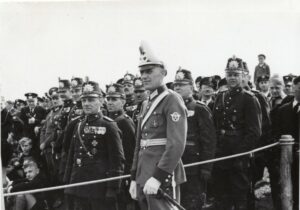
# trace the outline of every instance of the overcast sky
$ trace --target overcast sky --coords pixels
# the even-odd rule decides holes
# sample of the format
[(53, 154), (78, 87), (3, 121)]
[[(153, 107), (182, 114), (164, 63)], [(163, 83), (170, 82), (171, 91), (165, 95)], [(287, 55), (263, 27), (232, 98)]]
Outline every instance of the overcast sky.
[(73, 76), (89, 76), (90, 80), (98, 81), (101, 87), (122, 77), (127, 71), (134, 74), (138, 73), (139, 52), (138, 48), (141, 40), (146, 40), (158, 58), (164, 61), (168, 70), (166, 81), (172, 81), (178, 66), (191, 70), (194, 77), (218, 74), (223, 76), (227, 59), (234, 54), (247, 62), (252, 74), (257, 63), (257, 54), (264, 53), (267, 57), (266, 62), (270, 65), (271, 73), (278, 73), (283, 76), (289, 73), (300, 74), (300, 16), (296, 1), (274, 1), (252, 0), (250, 4), (239, 5), (237, 1), (221, 1), (217, 4), (212, 1), (204, 1), (200, 4), (195, 1), (180, 1), (176, 3), (168, 1), (134, 1), (92, 2), (40, 3), (0, 3), (0, 51), (1, 95), (8, 99), (24, 98), (24, 92), (35, 92), (42, 95), (52, 87), (58, 85), (58, 77), (69, 79)]

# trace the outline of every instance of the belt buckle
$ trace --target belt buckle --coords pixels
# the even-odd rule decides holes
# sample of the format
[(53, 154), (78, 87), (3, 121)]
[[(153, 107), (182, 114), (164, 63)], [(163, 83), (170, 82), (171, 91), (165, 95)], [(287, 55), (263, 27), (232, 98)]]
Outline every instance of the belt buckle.
[(148, 147), (148, 140), (144, 140), (145, 143), (144, 146), (140, 147), (144, 150)]

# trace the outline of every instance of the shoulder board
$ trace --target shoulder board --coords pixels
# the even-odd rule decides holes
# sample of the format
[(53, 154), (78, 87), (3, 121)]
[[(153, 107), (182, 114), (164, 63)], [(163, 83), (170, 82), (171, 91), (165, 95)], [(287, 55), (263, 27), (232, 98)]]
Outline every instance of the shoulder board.
[(104, 119), (110, 122), (114, 122), (114, 120), (106, 116), (103, 116), (103, 120)]
[(228, 91), (228, 89), (224, 89), (220, 91), (217, 93), (222, 93)]
[(123, 115), (127, 118), (131, 118), (126, 114)]
[(76, 120), (80, 118), (82, 116), (78, 116), (74, 118), (71, 120), (71, 122)]
[(244, 92), (249, 95), (251, 96), (255, 96), (254, 93), (253, 93), (250, 91), (245, 90)]
[(257, 90), (251, 89), (251, 91), (249, 92), (255, 93), (259, 93), (259, 91)]

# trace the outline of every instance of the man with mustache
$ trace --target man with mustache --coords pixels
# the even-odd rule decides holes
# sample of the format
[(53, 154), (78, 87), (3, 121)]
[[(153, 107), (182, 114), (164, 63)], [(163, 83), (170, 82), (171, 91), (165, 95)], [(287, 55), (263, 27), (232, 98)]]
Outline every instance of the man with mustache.
[(187, 118), (185, 105), (181, 97), (176, 93), (166, 87), (163, 80), (167, 73), (163, 63), (152, 55), (149, 48), (143, 42), (140, 48), (140, 62), (139, 67), (142, 79), (145, 89), (150, 91), (149, 100), (143, 105), (142, 112), (142, 117), (139, 119), (137, 131), (137, 139), (132, 168), (131, 173), (131, 177), (130, 194), (133, 199), (137, 199), (142, 210), (170, 210), (175, 208), (168, 200), (161, 198), (158, 193), (159, 187), (175, 199), (179, 200), (180, 196), (179, 185), (186, 181), (185, 173), (181, 159), (185, 146), (187, 130)]
[[(70, 122), (75, 124), (72, 129), (65, 132), (72, 133), (72, 137), (64, 179), (65, 182), (70, 184), (79, 182), (95, 180), (122, 175), (124, 166), (124, 155), (122, 143), (120, 136), (120, 131), (115, 121), (110, 118), (103, 116), (101, 109), (102, 104), (101, 99), (103, 95), (98, 83), (90, 81), (83, 84), (81, 99), (84, 115), (84, 117)], [(120, 180), (111, 182), (88, 185), (65, 189), (65, 193), (73, 198), (73, 209), (92, 210), (111, 210), (116, 209), (117, 194), (120, 189)]]
[[(259, 139), (261, 132), (260, 106), (254, 94), (242, 88), (242, 71), (244, 70), (242, 59), (234, 57), (229, 59), (225, 70), (228, 90), (219, 93), (216, 98), (213, 112), (215, 125), (217, 130), (217, 144), (216, 157), (222, 157), (251, 150), (255, 147), (255, 142)], [(249, 158), (245, 156), (237, 158), (214, 163), (214, 169), (213, 174), (216, 193), (217, 209), (222, 210), (231, 210), (233, 206), (235, 210), (247, 210), (248, 195), (250, 187), (249, 176)]]

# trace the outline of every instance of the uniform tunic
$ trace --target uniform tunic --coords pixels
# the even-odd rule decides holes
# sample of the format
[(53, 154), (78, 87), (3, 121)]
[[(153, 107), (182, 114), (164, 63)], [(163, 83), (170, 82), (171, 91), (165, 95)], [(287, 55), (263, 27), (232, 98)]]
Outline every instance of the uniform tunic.
[[(105, 117), (100, 113), (92, 115), (88, 115), (84, 119), (79, 121), (74, 128), (68, 159), (65, 176), (65, 183), (74, 183), (102, 179), (108, 177), (121, 175), (123, 171), (124, 154), (122, 146), (122, 142), (120, 136), (120, 132), (115, 122), (109, 118)], [(108, 188), (115, 190), (119, 190), (119, 182), (110, 182), (106, 183), (103, 183), (65, 189), (65, 193), (79, 197), (92, 198), (94, 199), (99, 198), (103, 199)]]
[[(253, 93), (244, 90), (240, 87), (236, 87), (218, 94), (216, 99), (213, 113), (218, 135), (217, 149), (216, 156), (221, 157), (243, 152), (253, 149), (261, 134), (261, 112), (259, 104)], [(222, 206), (236, 205), (240, 208), (243, 209), (247, 208), (247, 195), (249, 191), (249, 184), (248, 172), (249, 160), (245, 157), (242, 157), (218, 162), (216, 163), (214, 169), (215, 187), (217, 195), (218, 201), (222, 202)]]
[(137, 105), (135, 103), (135, 98), (133, 94), (132, 95), (126, 96), (126, 102), (124, 106), (124, 109), (126, 113), (129, 117), (133, 118), (133, 114), (137, 107)]
[[(166, 189), (167, 192), (172, 189), (171, 184), (181, 184), (186, 181), (185, 173), (181, 159), (185, 147), (187, 128), (187, 118), (185, 105), (180, 96), (172, 90), (168, 90), (166, 86), (162, 86), (152, 92), (149, 98), (149, 101), (144, 103), (143, 112), (143, 117), (139, 119), (139, 124), (137, 132), (137, 141), (134, 156), (132, 171), (131, 173), (132, 179), (136, 181), (138, 188), (138, 192), (140, 192), (145, 183), (150, 177), (154, 177), (161, 182), (161, 188)], [(151, 142), (154, 139), (166, 139), (166, 144), (158, 146), (141, 147), (141, 139)], [(168, 208), (161, 200), (155, 199), (151, 201), (148, 200), (151, 209), (161, 209)], [(140, 205), (145, 202), (141, 194), (138, 193), (138, 197)], [(147, 204), (143, 204), (144, 208)]]

